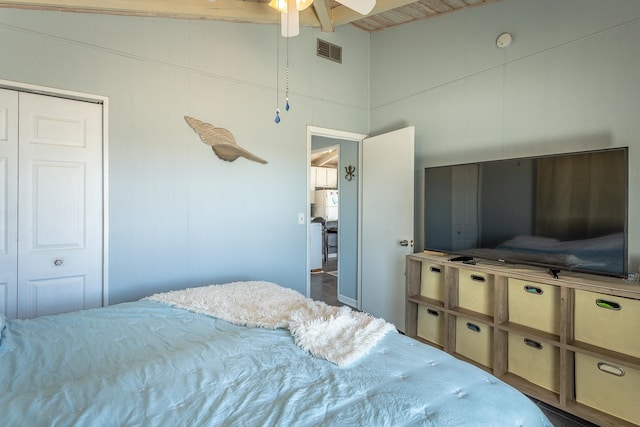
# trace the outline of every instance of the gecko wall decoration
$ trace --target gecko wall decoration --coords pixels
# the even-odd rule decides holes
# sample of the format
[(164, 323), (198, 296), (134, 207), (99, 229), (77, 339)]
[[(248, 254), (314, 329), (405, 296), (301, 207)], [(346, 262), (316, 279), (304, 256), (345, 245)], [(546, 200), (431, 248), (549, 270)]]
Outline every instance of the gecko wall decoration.
[(356, 169), (354, 166), (350, 165), (346, 167), (345, 168), (345, 173), (346, 171), (345, 178), (346, 180), (351, 181), (355, 175), (355, 171)]
[(215, 154), (221, 159), (230, 162), (235, 160), (239, 157), (244, 157), (248, 159), (265, 165), (267, 161), (251, 153), (237, 144), (231, 132), (226, 129), (217, 127), (188, 116), (183, 117), (193, 130), (199, 135), (201, 140), (206, 144), (211, 146)]

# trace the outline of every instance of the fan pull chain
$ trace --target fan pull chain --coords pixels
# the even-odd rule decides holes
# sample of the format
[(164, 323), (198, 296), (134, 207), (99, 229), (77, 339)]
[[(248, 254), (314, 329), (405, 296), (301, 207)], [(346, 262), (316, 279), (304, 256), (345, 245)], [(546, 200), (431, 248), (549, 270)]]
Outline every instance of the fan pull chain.
[(287, 66), (286, 73), (286, 92), (285, 107), (286, 111), (289, 111), (290, 109), (289, 98), (288, 94), (289, 92), (289, 87), (288, 89), (289, 83), (289, 70)]
[[(289, 37), (287, 37), (286, 42), (286, 76), (285, 74), (286, 80), (286, 89), (285, 93), (286, 97), (285, 102), (285, 111), (289, 111), (290, 107), (289, 100)], [(289, 12), (287, 15), (287, 22), (289, 19)], [(288, 0), (291, 1), (293, 0)], [(289, 26), (288, 22), (287, 23)]]
[(274, 120), (276, 124), (280, 123), (281, 119), (280, 118), (280, 111), (278, 106), (279, 102), (279, 46), (281, 19), (281, 13), (280, 15), (280, 22), (277, 28), (276, 34), (277, 36), (276, 45), (277, 49), (276, 62), (276, 114)]

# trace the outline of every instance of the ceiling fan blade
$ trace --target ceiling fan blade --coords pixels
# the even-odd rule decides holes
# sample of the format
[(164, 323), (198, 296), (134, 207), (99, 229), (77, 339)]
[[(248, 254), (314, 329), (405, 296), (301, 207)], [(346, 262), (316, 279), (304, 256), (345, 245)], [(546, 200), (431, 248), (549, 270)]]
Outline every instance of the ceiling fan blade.
[(295, 0), (288, 0), (287, 4), (288, 12), (281, 12), (281, 33), (283, 37), (291, 37), (299, 35), (299, 13), (297, 9)]
[(341, 4), (359, 13), (359, 14), (366, 15), (372, 11), (376, 4), (376, 0), (336, 0)]

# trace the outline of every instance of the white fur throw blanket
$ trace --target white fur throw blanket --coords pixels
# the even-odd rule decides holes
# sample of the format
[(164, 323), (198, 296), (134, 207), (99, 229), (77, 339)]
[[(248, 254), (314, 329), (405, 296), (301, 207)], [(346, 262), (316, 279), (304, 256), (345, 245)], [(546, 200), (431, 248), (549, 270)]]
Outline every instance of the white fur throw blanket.
[(339, 366), (346, 366), (363, 356), (388, 332), (396, 329), (393, 325), (366, 313), (354, 311), (347, 307), (336, 307), (306, 298), (298, 292), (269, 282), (259, 281), (249, 281), (199, 287), (157, 294), (146, 298), (198, 313), (213, 316), (234, 324), (251, 327), (276, 328), (288, 328), (298, 346), (315, 356), (332, 362)]

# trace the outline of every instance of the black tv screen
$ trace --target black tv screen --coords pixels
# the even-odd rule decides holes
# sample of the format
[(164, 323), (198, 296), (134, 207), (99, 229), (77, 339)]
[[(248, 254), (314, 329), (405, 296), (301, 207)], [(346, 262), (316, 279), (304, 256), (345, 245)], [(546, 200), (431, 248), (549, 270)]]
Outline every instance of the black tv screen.
[(625, 275), (627, 268), (627, 198), (628, 154), (627, 147), (603, 150), (490, 161), (425, 168), (424, 227), (425, 249), (509, 263), (517, 263), (621, 277)]

